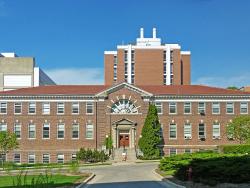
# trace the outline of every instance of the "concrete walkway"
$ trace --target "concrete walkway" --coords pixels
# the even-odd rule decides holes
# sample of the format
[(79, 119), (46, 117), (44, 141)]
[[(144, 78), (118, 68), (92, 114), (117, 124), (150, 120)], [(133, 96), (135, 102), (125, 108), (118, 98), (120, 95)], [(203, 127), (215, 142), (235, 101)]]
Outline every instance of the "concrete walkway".
[(169, 184), (165, 182), (161, 181), (161, 179), (153, 173), (153, 170), (157, 168), (158, 163), (115, 163), (111, 166), (103, 166), (84, 168), (81, 169), (82, 172), (93, 172), (96, 176), (88, 183), (83, 187), (86, 188), (140, 188), (169, 188), (174, 187)]

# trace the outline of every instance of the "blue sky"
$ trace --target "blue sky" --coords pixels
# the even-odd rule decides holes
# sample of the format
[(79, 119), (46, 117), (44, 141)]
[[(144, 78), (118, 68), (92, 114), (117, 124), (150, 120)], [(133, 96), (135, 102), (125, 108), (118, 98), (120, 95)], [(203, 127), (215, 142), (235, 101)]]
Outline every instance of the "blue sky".
[(250, 84), (250, 1), (245, 0), (132, 0), (10, 0), (0, 0), (0, 52), (15, 52), (20, 56), (34, 56), (38, 65), (60, 84), (94, 84), (103, 83), (103, 51), (108, 50), (115, 50), (117, 44), (133, 42), (139, 36), (139, 27), (144, 27), (146, 36), (151, 36), (152, 28), (157, 27), (157, 35), (166, 43), (178, 43), (182, 46), (182, 50), (190, 50), (192, 54), (192, 83), (225, 87), (229, 85), (241, 86)]

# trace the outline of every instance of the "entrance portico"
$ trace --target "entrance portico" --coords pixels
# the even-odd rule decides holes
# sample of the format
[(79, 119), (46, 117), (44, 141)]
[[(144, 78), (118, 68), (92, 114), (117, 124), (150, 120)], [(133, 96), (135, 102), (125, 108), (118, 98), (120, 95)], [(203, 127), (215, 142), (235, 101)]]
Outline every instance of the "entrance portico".
[(135, 146), (136, 140), (136, 123), (126, 119), (122, 119), (118, 121), (113, 123), (112, 126), (112, 131), (113, 147), (116, 148), (124, 147), (129, 148), (134, 148)]

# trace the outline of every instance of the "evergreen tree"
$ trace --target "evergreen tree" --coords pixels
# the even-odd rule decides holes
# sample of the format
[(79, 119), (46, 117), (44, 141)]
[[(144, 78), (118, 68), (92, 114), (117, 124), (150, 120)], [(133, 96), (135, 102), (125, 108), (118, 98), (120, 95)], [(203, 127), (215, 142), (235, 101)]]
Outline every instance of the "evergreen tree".
[(158, 146), (161, 142), (161, 138), (160, 133), (161, 125), (160, 125), (158, 116), (157, 111), (157, 107), (156, 109), (155, 105), (150, 104), (149, 107), (147, 117), (146, 117), (144, 125), (142, 129), (141, 137), (139, 140), (139, 147), (140, 149), (143, 153), (143, 157), (146, 159), (155, 159), (160, 157), (160, 149)]

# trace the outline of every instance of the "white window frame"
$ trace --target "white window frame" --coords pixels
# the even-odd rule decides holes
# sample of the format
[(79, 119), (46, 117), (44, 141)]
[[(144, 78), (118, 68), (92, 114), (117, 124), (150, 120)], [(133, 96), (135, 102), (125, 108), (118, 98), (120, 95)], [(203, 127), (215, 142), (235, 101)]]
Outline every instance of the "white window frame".
[[(57, 154), (57, 163), (60, 164), (64, 164), (64, 154)], [(62, 160), (62, 162), (58, 162), (61, 160)]]
[[(240, 114), (248, 114), (248, 102), (240, 102)], [(241, 106), (244, 104), (246, 104), (246, 108), (243, 109), (246, 109), (246, 112), (242, 112), (243, 107)]]
[[(22, 114), (22, 102), (15, 102), (14, 105), (14, 114), (17, 115)], [(17, 108), (16, 110), (17, 106), (20, 107), (20, 112), (16, 112)], [(20, 105), (17, 105), (18, 104)]]
[[(63, 123), (58, 123), (57, 126), (57, 139), (63, 139), (65, 138), (65, 124)], [(62, 137), (59, 138), (59, 131), (62, 131), (63, 131), (63, 137), (61, 138)], [(61, 128), (60, 126), (64, 127), (63, 128), (63, 130)], [(60, 130), (60, 129), (61, 129), (61, 130)]]
[(76, 161), (77, 159), (77, 154), (76, 153), (72, 153), (71, 156), (71, 161)]
[(6, 131), (5, 132), (9, 129), (8, 128), (7, 123), (0, 123), (0, 132)]
[[(155, 105), (157, 109), (157, 112), (159, 114), (163, 114), (163, 103), (161, 102), (155, 102)], [(160, 113), (158, 110), (158, 109), (160, 109)]]
[[(21, 164), (21, 154), (19, 153), (14, 153), (13, 156), (13, 162), (17, 164)], [(16, 161), (16, 155), (19, 155), (19, 161)]]
[[(199, 139), (204, 138), (206, 138), (206, 124), (204, 123), (199, 123), (198, 126), (198, 137)], [(204, 136), (202, 135), (200, 135), (200, 125), (204, 125)]]
[[(8, 103), (6, 102), (0, 102), (0, 114), (7, 114), (8, 108)], [(4, 111), (6, 112), (3, 112)]]
[[(42, 139), (50, 139), (50, 123), (45, 123), (43, 124), (42, 135)], [(45, 131), (44, 129), (45, 127), (49, 128), (48, 133), (48, 138), (46, 138), (44, 137), (45, 133), (44, 135)], [(47, 131), (47, 130), (46, 129), (46, 131)]]
[[(72, 102), (71, 106), (72, 108), (72, 114), (76, 115), (79, 114), (79, 105), (80, 107), (79, 102)], [(76, 110), (77, 108), (77, 112), (74, 112), (74, 110)]]
[[(234, 102), (227, 102), (226, 105), (226, 114), (234, 114)], [(232, 113), (228, 112), (229, 107), (230, 108), (232, 108), (232, 112), (230, 112)], [(230, 107), (229, 106), (229, 105), (233, 105)]]
[[(94, 113), (94, 103), (92, 102), (86, 102), (86, 114), (89, 115), (93, 115)], [(88, 107), (90, 107), (91, 105), (92, 111), (91, 113), (88, 113)]]
[[(198, 102), (198, 114), (204, 113), (205, 115), (206, 111), (206, 103), (204, 102)], [(201, 108), (200, 104), (204, 104), (203, 108), (202, 106)]]
[[(219, 139), (221, 135), (221, 132), (220, 123), (216, 122), (214, 122), (212, 128), (213, 139)], [(214, 129), (218, 129), (218, 132), (215, 132)]]
[(64, 115), (65, 111), (65, 103), (63, 102), (57, 102), (57, 114), (60, 115)]
[[(28, 156), (28, 164), (35, 164), (36, 162), (36, 157), (34, 153), (29, 153)], [(34, 160), (34, 162), (30, 162), (31, 159)], [(32, 158), (33, 158), (34, 159), (32, 159)]]
[[(169, 126), (169, 139), (172, 140), (176, 140), (177, 138), (177, 124), (175, 123), (170, 123)], [(175, 126), (175, 137), (171, 137), (171, 132), (172, 132), (171, 128), (173, 128), (170, 126)]]
[[(13, 131), (15, 134), (17, 139), (21, 139), (21, 123), (14, 123), (14, 131)], [(19, 138), (16, 133), (19, 132)], [(19, 131), (15, 130), (19, 127)]]
[[(42, 163), (45, 164), (49, 164), (50, 162), (50, 154), (49, 153), (46, 153), (42, 154)], [(49, 162), (44, 162), (47, 161), (46, 159), (45, 161), (45, 156), (48, 157), (48, 161)]]
[(45, 115), (49, 115), (50, 113), (50, 102), (43, 102), (42, 105), (42, 114)]
[[(212, 102), (212, 114), (216, 114), (214, 115), (219, 114), (220, 114), (220, 102)], [(217, 109), (218, 107), (218, 112), (214, 112), (214, 109)], [(216, 105), (216, 106), (215, 107), (215, 105)], [(218, 105), (218, 106), (217, 107), (217, 105)]]
[[(177, 149), (175, 148), (169, 148), (169, 156), (172, 156), (177, 155)], [(175, 153), (172, 152), (173, 150), (174, 152)]]
[[(73, 123), (72, 126), (72, 139), (79, 139), (79, 123)], [(73, 137), (74, 133), (75, 129), (74, 131), (74, 126), (77, 126), (78, 137), (76, 138)]]
[[(32, 114), (30, 115), (36, 114), (36, 102), (29, 102), (28, 105), (28, 114)], [(30, 112), (31, 109), (34, 109), (34, 112)], [(32, 105), (33, 105), (33, 106), (32, 107)]]
[[(192, 103), (190, 102), (184, 102), (183, 105), (184, 110), (183, 108), (184, 111), (184, 114), (192, 114)], [(188, 103), (190, 105), (188, 105), (190, 112), (188, 113), (186, 113), (185, 110), (187, 106)]]
[[(185, 123), (184, 126), (184, 138), (185, 140), (192, 139), (192, 127), (191, 123)], [(188, 128), (188, 132), (187, 130)]]
[[(28, 139), (36, 139), (36, 125), (34, 124), (29, 124), (28, 127)], [(34, 130), (34, 137), (29, 137), (31, 136), (30, 132), (31, 134), (31, 126), (33, 126)]]
[[(91, 123), (87, 123), (86, 125), (86, 129), (85, 138), (89, 140), (95, 139), (94, 138), (94, 125)], [(92, 133), (91, 137), (89, 137), (89, 133), (91, 129), (91, 135)]]
[[(177, 114), (177, 103), (175, 102), (169, 102), (169, 114), (173, 114)], [(171, 111), (171, 107), (175, 107), (175, 112), (173, 113)]]
[[(184, 151), (184, 153), (192, 153), (192, 149), (190, 148), (185, 148)], [(186, 151), (189, 150), (189, 152)]]

